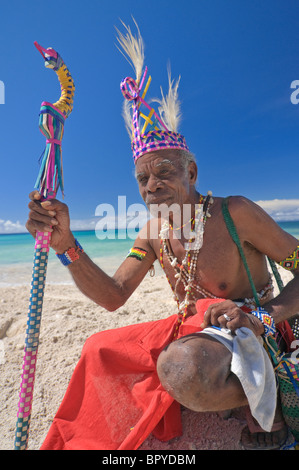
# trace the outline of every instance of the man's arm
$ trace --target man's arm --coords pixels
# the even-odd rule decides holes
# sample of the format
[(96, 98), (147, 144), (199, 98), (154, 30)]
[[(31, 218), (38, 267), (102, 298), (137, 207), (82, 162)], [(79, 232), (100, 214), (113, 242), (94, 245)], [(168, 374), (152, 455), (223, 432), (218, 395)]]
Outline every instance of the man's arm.
[(273, 318), (276, 324), (284, 320), (290, 319), (290, 318), (299, 313), (299, 269), (297, 269), (292, 271), (295, 278), (289, 281), (280, 294), (270, 301), (263, 305), (263, 307)]
[[(282, 229), (264, 210), (254, 203), (244, 198), (232, 198), (232, 204), (230, 204), (230, 211), (235, 222), (240, 239), (250, 244), (257, 250), (278, 263), (282, 261), (294, 252), (299, 243), (297, 239)], [(276, 324), (293, 316), (299, 313), (299, 268), (292, 270), (294, 278), (287, 284), (279, 295), (262, 306), (273, 318)]]
[(127, 300), (138, 286), (151, 267), (156, 257), (148, 241), (142, 238), (141, 232), (133, 245), (143, 249), (146, 253), (145, 258), (139, 261), (135, 258), (129, 257), (124, 260), (112, 278), (102, 270), (84, 253), (80, 254), (79, 260), (67, 266), (76, 284), (82, 293), (98, 304), (110, 311), (113, 311), (122, 306)]
[[(298, 240), (288, 233), (283, 230), (279, 226), (264, 210), (254, 203), (243, 197), (231, 197), (229, 201), (229, 210), (235, 224), (240, 240), (243, 245), (247, 243), (261, 253), (267, 256), (278, 263), (292, 254), (298, 245)], [(204, 328), (211, 324), (229, 328), (233, 331), (243, 326), (250, 328), (257, 335), (263, 334), (264, 330), (262, 322), (252, 315), (245, 314), (232, 300), (227, 301), (210, 306), (206, 313), (202, 327)], [(265, 304), (263, 304), (263, 308), (272, 316), (276, 324), (284, 320), (286, 320), (299, 313), (299, 268), (292, 270), (294, 278), (287, 284), (279, 295)], [(225, 313), (231, 320), (227, 321), (224, 316)]]
[[(147, 226), (140, 233), (135, 242), (135, 246), (142, 248), (147, 254), (142, 261), (130, 257), (125, 259), (113, 277), (111, 277), (102, 270), (90, 259), (86, 253), (80, 253), (79, 259), (69, 265), (68, 268), (77, 286), (85, 295), (98, 304), (110, 311), (113, 311), (123, 305), (140, 283), (157, 257), (156, 256), (146, 236)], [(54, 199), (50, 201), (40, 203), (40, 197), (39, 192), (35, 191), (29, 195), (31, 200), (29, 204), (30, 211), (28, 220), (26, 226), (28, 231), (35, 237), (37, 231), (51, 231), (51, 246), (57, 253), (61, 254), (70, 248), (76, 248), (75, 239), (70, 229), (70, 220), (67, 206), (59, 201)]]

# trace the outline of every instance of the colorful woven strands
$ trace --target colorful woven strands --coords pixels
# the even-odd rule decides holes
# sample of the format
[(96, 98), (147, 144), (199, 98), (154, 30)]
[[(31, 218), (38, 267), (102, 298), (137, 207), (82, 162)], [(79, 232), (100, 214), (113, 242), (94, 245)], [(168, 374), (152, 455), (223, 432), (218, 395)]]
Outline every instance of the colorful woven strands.
[(63, 194), (64, 190), (62, 161), (61, 142), (63, 135), (65, 118), (69, 116), (73, 108), (73, 103), (75, 87), (73, 80), (68, 69), (59, 54), (51, 48), (45, 49), (36, 42), (34, 44), (45, 59), (45, 66), (54, 70), (58, 77), (61, 89), (61, 96), (59, 100), (53, 104), (44, 101), (41, 106), (39, 124), (40, 130), (46, 138), (46, 147), (41, 159), (41, 164), (39, 174), (34, 187), (39, 190), (44, 199), (54, 197), (59, 187)]
[(70, 73), (67, 67), (64, 63), (61, 57), (54, 49), (50, 48), (46, 49), (41, 46), (36, 42), (34, 44), (41, 54), (45, 60), (45, 67), (53, 69), (57, 74), (60, 83), (61, 89), (61, 95), (59, 100), (52, 105), (59, 109), (64, 115), (66, 118), (72, 112), (75, 88), (74, 82)]
[(294, 252), (284, 260), (279, 263), (282, 267), (288, 270), (293, 270), (299, 267), (299, 244), (294, 251)]
[[(46, 147), (42, 157), (40, 169), (35, 187), (40, 191), (43, 200), (55, 198), (59, 187), (63, 193), (63, 174), (61, 152), (61, 141), (63, 136), (65, 120), (73, 109), (74, 84), (69, 72), (63, 61), (57, 52), (52, 49), (45, 49), (35, 43), (36, 47), (44, 57), (46, 67), (51, 68), (57, 73), (61, 87), (61, 97), (55, 104), (43, 102), (40, 110), (39, 127), (46, 139)], [(38, 346), (45, 284), (49, 250), (51, 238), (51, 232), (37, 232), (36, 238), (33, 271), (32, 276), (25, 344), (18, 408), (14, 450), (26, 450), (28, 445), (29, 431), (33, 394)]]
[(176, 83), (171, 78), (170, 69), (168, 72), (169, 90), (165, 97), (161, 89), (161, 99), (150, 100), (160, 104), (156, 110), (144, 99), (151, 83), (151, 75), (145, 83), (148, 68), (146, 66), (143, 71), (144, 61), (144, 43), (138, 25), (133, 18), (136, 28), (136, 36), (133, 35), (130, 27), (123, 24), (125, 30), (124, 34), (117, 30), (118, 34), (117, 39), (121, 47), (120, 51), (132, 66), (135, 72), (136, 77), (135, 81), (132, 77), (126, 77), (121, 83), (120, 87), (125, 100), (123, 117), (124, 115), (126, 126), (130, 136), (134, 162), (143, 155), (147, 153), (164, 149), (173, 149), (189, 151), (184, 137), (177, 132), (180, 119), (180, 104), (177, 91), (180, 79)]
[(293, 352), (287, 353), (281, 353), (273, 336), (268, 336), (265, 340), (265, 345), (274, 366), (279, 387), (279, 392), (283, 417), (288, 427), (295, 439), (296, 450), (299, 450), (299, 366), (297, 358), (293, 356)]
[[(151, 82), (150, 76), (141, 96), (141, 92), (147, 72), (146, 67), (140, 85), (138, 85), (134, 79), (130, 77), (126, 77), (121, 83), (120, 88), (125, 99), (133, 102), (132, 107), (133, 111), (132, 120), (132, 141), (131, 143), (133, 154), (134, 163), (140, 156), (152, 151), (164, 149), (174, 149), (189, 150), (184, 137), (180, 134), (169, 130), (155, 110), (144, 100), (144, 98)], [(140, 111), (141, 104), (150, 111), (148, 116)], [(144, 123), (141, 130), (141, 118)]]
[(52, 196), (53, 198), (59, 187), (63, 194), (64, 190), (63, 174), (62, 161), (61, 142), (63, 135), (65, 117), (61, 112), (50, 103), (44, 102), (43, 101), (40, 112), (39, 127), (41, 131), (46, 138), (46, 147), (42, 156), (40, 170), (34, 187), (39, 190), (44, 199)]
[(27, 449), (32, 404), (37, 355), (39, 340), (39, 336), (43, 299), (49, 248), (50, 233), (45, 233), (37, 235), (35, 246), (34, 264), (32, 277), (28, 318), (27, 323), (25, 342), (23, 365), (18, 407), (17, 421), (15, 439), (15, 449), (23, 450)]

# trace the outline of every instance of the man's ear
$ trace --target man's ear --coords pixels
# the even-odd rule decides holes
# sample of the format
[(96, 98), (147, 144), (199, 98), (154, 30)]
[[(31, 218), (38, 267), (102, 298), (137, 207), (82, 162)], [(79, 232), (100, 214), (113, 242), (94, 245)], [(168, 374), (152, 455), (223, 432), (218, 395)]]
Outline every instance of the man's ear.
[(188, 167), (188, 171), (189, 183), (193, 185), (195, 185), (197, 180), (198, 173), (198, 169), (196, 163), (194, 162), (190, 162)]

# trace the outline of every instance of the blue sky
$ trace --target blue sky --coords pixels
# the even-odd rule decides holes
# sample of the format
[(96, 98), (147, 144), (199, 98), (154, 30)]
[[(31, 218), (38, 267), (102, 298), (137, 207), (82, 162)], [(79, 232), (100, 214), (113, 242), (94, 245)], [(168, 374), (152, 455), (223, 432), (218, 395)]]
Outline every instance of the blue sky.
[(299, 105), (291, 103), (291, 83), (299, 78), (299, 33), (298, 2), (293, 0), (206, 0), (134, 2), (130, 0), (52, 1), (48, 2), (11, 0), (0, 4), (0, 79), (5, 87), (5, 103), (0, 105), (0, 231), (19, 229), (26, 222), (28, 193), (33, 189), (38, 171), (38, 160), (46, 143), (38, 128), (38, 114), (42, 100), (56, 102), (60, 91), (56, 74), (44, 67), (42, 58), (33, 45), (35, 40), (45, 47), (51, 46), (61, 54), (72, 73), (76, 86), (74, 111), (66, 122), (63, 143), (63, 155), (65, 182), (65, 202), (69, 205), (72, 219), (82, 226), (93, 217), (98, 204), (110, 203), (117, 207), (118, 196), (126, 196), (127, 204), (142, 203), (134, 177), (129, 139), (121, 117), (122, 96), (118, 85), (125, 76), (134, 76), (130, 66), (116, 48), (115, 27), (121, 28), (120, 19), (132, 26), (131, 14), (137, 20), (145, 43), (146, 63), (153, 80), (147, 96), (158, 96), (161, 84), (166, 91), (167, 77), (167, 63), (170, 62), (173, 77), (181, 76), (179, 92), (182, 104), (183, 118), (180, 130), (185, 136), (191, 150), (196, 154), (199, 168), (198, 189), (204, 193), (210, 189), (216, 195), (242, 194), (255, 201), (266, 200), (271, 214), (288, 212), (288, 218), (299, 218), (298, 171), (299, 139)]

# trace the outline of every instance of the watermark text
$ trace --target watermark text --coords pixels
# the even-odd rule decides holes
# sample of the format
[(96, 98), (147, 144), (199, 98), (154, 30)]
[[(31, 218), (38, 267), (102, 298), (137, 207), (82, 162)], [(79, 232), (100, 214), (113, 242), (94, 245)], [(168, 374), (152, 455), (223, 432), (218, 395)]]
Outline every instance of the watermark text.
[(0, 104), (5, 104), (5, 87), (4, 82), (0, 80)]
[(299, 80), (293, 80), (291, 84), (291, 89), (295, 89), (295, 91), (293, 91), (290, 97), (291, 103), (295, 105), (297, 105), (299, 102)]
[[(163, 233), (163, 238), (169, 238), (169, 228), (170, 226), (174, 237), (178, 239), (184, 238), (187, 240), (194, 238), (194, 234), (197, 230), (197, 222), (193, 217), (191, 204), (183, 204), (182, 208), (179, 204), (166, 205), (168, 204), (152, 204), (147, 208), (142, 204), (135, 203), (127, 207), (126, 196), (118, 196), (118, 204), (116, 209), (112, 204), (106, 203), (99, 204), (95, 210), (95, 216), (99, 218), (95, 226), (95, 233), (97, 238), (101, 240), (108, 239), (130, 239), (135, 240), (137, 233), (141, 239), (159, 239), (161, 234), (161, 227), (163, 222), (169, 223)], [(199, 206), (195, 209), (198, 211)], [(148, 223), (151, 219), (151, 223), (147, 224)]]

